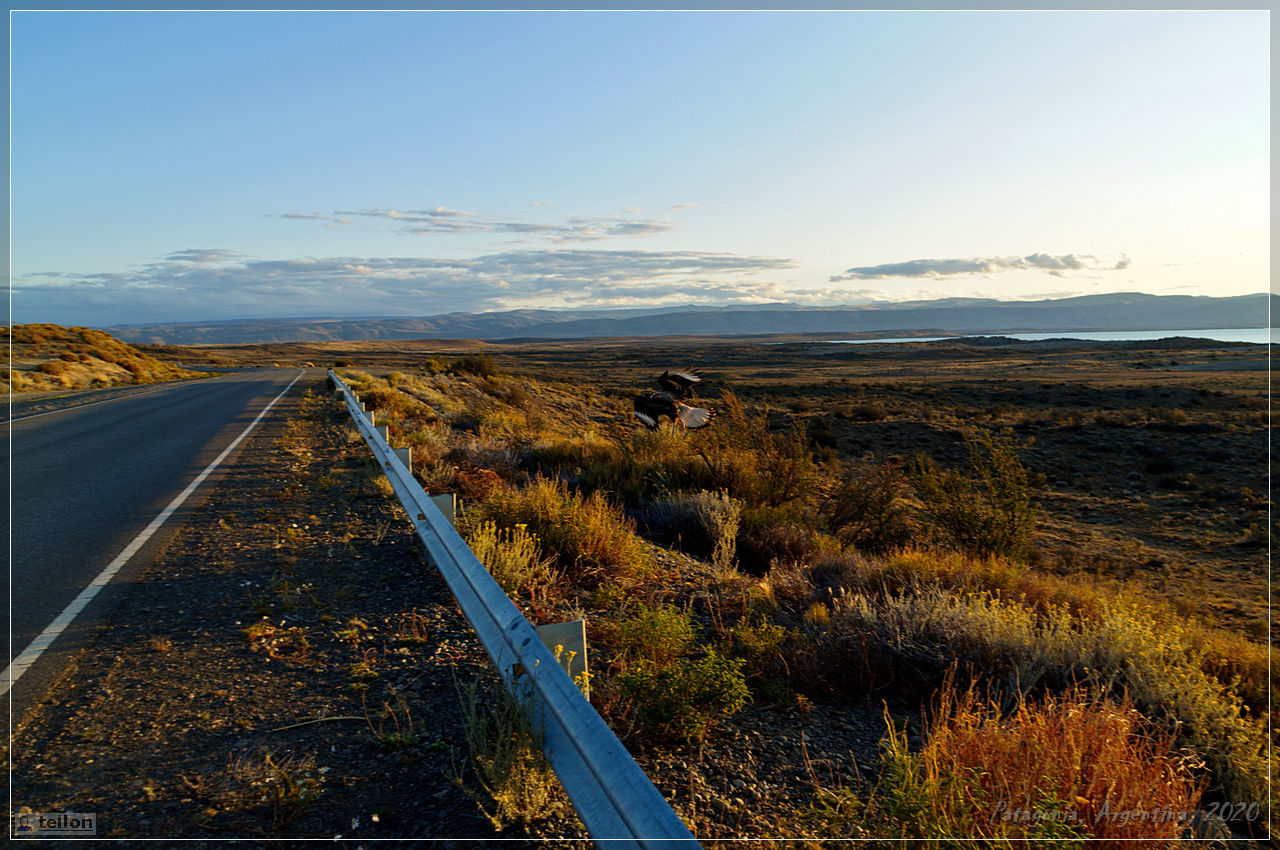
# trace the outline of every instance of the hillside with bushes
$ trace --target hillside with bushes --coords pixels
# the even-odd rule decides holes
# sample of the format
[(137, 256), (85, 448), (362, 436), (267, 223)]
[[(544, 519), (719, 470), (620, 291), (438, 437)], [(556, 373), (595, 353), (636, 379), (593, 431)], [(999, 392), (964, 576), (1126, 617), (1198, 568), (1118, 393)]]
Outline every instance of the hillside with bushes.
[(0, 388), (10, 393), (83, 389), (199, 378), (207, 375), (164, 363), (104, 332), (84, 327), (67, 327), (49, 324), (22, 324), (6, 327), (3, 332), (11, 354), (10, 364), (1, 377)]
[[(483, 353), (382, 374), (341, 370), (396, 445), (411, 447), (415, 472), (429, 492), (458, 492), (464, 507), (459, 528), (497, 580), (535, 623), (586, 617), (592, 649), (591, 700), (647, 767), (663, 776), (689, 752), (729, 752), (779, 717), (797, 725), (870, 711), (884, 719), (869, 746), (879, 763), (811, 769), (805, 793), (787, 794), (766, 765), (748, 768), (718, 796), (689, 787), (684, 815), (714, 803), (703, 837), (1050, 838), (1158, 839), (1174, 844), (1187, 836), (1264, 835), (1268, 799), (1267, 722), (1271, 696), (1265, 644), (1182, 611), (1174, 602), (1078, 569), (1048, 569), (1044, 526), (1061, 529), (1041, 503), (1045, 477), (1025, 464), (1031, 444), (1014, 429), (933, 409), (926, 418), (952, 441), (948, 451), (852, 455), (798, 403), (789, 414), (723, 387), (701, 401), (720, 413), (713, 426), (696, 432), (636, 427), (627, 397), (589, 383), (515, 376)], [(864, 422), (901, 418), (902, 412), (867, 400), (848, 416)], [(761, 786), (781, 794), (775, 807), (748, 804)], [(1182, 812), (1186, 817), (1138, 817), (1139, 812)]]

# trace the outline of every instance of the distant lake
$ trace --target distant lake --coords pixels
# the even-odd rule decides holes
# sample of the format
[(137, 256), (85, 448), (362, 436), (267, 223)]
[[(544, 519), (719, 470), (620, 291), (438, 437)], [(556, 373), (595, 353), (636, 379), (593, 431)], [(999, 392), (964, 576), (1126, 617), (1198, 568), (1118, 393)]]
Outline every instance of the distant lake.
[[(1145, 341), (1176, 337), (1188, 337), (1230, 342), (1240, 342), (1260, 344), (1269, 344), (1269, 328), (1237, 328), (1229, 329), (1165, 330), (1145, 331), (1108, 331), (1086, 332), (1064, 331), (1042, 333), (974, 334), (964, 335), (970, 337), (1005, 337), (1025, 341), (1040, 341), (1050, 339), (1075, 339), (1093, 341)], [(942, 341), (959, 337), (936, 337), (906, 337), (863, 339), (828, 340), (825, 342), (855, 344)]]

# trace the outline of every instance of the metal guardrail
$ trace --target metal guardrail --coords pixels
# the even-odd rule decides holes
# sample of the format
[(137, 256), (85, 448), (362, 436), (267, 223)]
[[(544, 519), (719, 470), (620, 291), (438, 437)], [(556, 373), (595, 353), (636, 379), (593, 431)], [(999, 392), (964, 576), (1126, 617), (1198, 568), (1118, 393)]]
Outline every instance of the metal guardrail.
[(356, 396), (332, 369), (328, 374), (335, 387), (342, 391), (349, 412), (389, 480), (425, 546), (432, 564), (439, 570), (509, 688), (526, 692), (530, 698), (535, 726), (542, 732), (544, 751), (592, 839), (614, 846), (646, 848), (698, 848), (697, 841), (575, 684), (527, 620), (437, 508), (361, 409)]

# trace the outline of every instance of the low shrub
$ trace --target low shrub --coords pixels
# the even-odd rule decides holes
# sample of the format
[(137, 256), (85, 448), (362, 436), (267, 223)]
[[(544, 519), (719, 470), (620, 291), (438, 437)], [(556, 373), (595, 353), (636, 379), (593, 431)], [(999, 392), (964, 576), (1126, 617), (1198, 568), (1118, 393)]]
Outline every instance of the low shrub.
[(570, 579), (592, 586), (604, 579), (622, 577), (639, 578), (652, 572), (654, 565), (643, 543), (635, 534), (634, 523), (623, 516), (622, 512), (598, 492), (585, 497), (570, 492), (563, 483), (537, 477), (524, 488), (495, 487), (486, 499), (477, 506), (479, 520), (488, 519), (512, 525), (522, 524), (540, 539), (547, 552), (554, 554)]
[(619, 662), (628, 667), (639, 664), (660, 667), (668, 666), (687, 653), (694, 636), (693, 624), (689, 612), (670, 605), (660, 605), (654, 609), (639, 601), (614, 623), (611, 637)]
[(966, 437), (970, 468), (968, 476), (953, 470), (940, 470), (928, 456), (917, 455), (909, 466), (908, 476), (923, 504), (926, 515), (960, 551), (978, 558), (994, 555), (1017, 556), (1024, 552), (1034, 529), (1035, 513), (1027, 473), (1008, 440), (985, 434)]
[(679, 544), (680, 548), (691, 554), (710, 559), (718, 573), (726, 574), (731, 571), (735, 560), (737, 537), (741, 519), (742, 503), (726, 494), (699, 491), (674, 495), (650, 505), (645, 514), (647, 530), (659, 537)]
[(493, 356), (486, 354), (474, 354), (461, 357), (454, 360), (450, 363), (448, 370), (456, 374), (469, 374), (484, 378), (492, 378), (502, 374), (501, 370)]
[(754, 575), (762, 575), (777, 563), (809, 563), (824, 553), (838, 551), (838, 543), (817, 530), (818, 521), (799, 506), (775, 507), (760, 505), (749, 505), (743, 509), (737, 544), (738, 561), (742, 569)]
[(640, 733), (659, 740), (695, 742), (703, 739), (712, 724), (737, 712), (748, 701), (749, 693), (739, 661), (726, 658), (711, 649), (701, 658), (680, 658), (669, 666), (639, 665), (620, 676), (622, 691), (634, 701), (636, 726)]

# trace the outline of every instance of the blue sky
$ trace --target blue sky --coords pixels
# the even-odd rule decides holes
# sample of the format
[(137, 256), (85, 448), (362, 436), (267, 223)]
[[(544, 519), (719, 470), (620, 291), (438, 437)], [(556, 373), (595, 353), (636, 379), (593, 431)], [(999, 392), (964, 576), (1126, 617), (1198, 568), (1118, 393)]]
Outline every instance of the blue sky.
[(1269, 264), (1269, 22), (1266, 12), (447, 13), (14, 13), (12, 17), (12, 319), (89, 325), (293, 316), (389, 316), (526, 308), (579, 308), (787, 301), (821, 304), (961, 296), (1036, 298), (1119, 291), (1230, 296), (1267, 290)]

